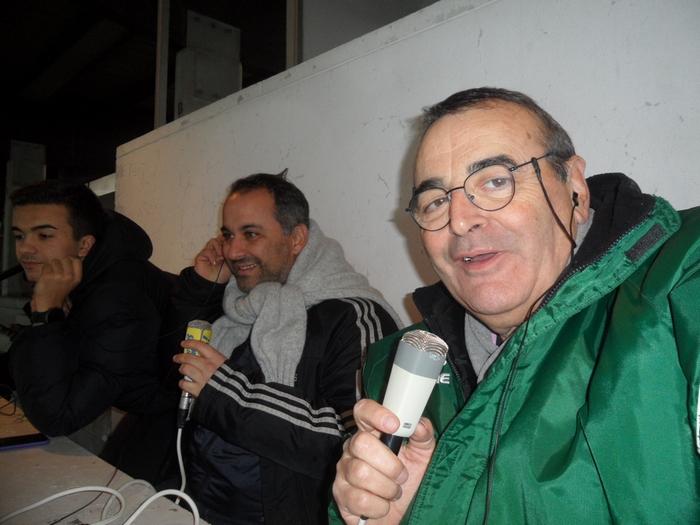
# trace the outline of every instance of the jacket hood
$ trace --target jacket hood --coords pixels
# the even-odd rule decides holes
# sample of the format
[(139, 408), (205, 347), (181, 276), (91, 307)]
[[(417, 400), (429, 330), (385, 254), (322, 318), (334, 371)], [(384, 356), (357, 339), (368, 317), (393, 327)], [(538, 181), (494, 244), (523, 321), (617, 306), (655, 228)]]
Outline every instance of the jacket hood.
[(625, 234), (649, 216), (655, 207), (656, 200), (654, 196), (642, 193), (638, 185), (630, 178), (620, 173), (606, 173), (593, 176), (587, 179), (591, 195), (591, 207), (596, 211), (591, 228), (576, 255), (573, 262), (574, 266), (585, 266), (594, 260), (602, 253), (608, 250)]
[(151, 241), (145, 231), (133, 221), (117, 212), (107, 211), (108, 217), (107, 224), (101, 237), (95, 244), (83, 261), (83, 278), (78, 290), (87, 286), (112, 266), (120, 262), (129, 260), (146, 261), (150, 258), (153, 249)]

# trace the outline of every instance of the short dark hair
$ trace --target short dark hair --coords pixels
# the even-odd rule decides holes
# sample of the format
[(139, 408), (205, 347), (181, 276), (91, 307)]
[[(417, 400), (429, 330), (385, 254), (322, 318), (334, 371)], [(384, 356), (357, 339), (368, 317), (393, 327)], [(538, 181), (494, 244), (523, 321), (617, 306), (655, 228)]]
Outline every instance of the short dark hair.
[(23, 187), (13, 192), (10, 197), (13, 207), (28, 205), (56, 204), (65, 206), (68, 211), (68, 221), (73, 231), (73, 236), (76, 241), (86, 235), (93, 235), (96, 239), (100, 238), (107, 220), (106, 214), (97, 196), (86, 186), (73, 184), (53, 180), (51, 181), (44, 181)]
[(447, 115), (459, 113), (471, 108), (482, 106), (488, 106), (490, 102), (498, 101), (516, 104), (531, 112), (539, 120), (544, 145), (550, 155), (549, 159), (561, 179), (566, 181), (567, 175), (564, 163), (576, 153), (569, 135), (556, 120), (530, 97), (520, 92), (491, 87), (480, 87), (455, 93), (439, 103), (424, 109), (424, 133), (438, 120)]
[(235, 193), (243, 193), (258, 189), (265, 189), (272, 195), (275, 203), (275, 215), (283, 230), (287, 235), (291, 233), (295, 226), (302, 224), (309, 226), (309, 204), (303, 193), (292, 183), (286, 180), (287, 168), (277, 174), (258, 173), (236, 180), (230, 187), (229, 196)]

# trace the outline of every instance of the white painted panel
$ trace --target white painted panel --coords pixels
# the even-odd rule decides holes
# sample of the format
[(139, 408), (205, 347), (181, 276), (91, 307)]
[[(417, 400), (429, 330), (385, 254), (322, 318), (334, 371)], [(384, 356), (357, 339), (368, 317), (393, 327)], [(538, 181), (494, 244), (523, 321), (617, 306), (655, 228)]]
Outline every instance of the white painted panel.
[(588, 172), (623, 171), (635, 178), (644, 190), (661, 194), (678, 207), (690, 207), (700, 200), (695, 151), (700, 133), (700, 35), (695, 24), (700, 18), (700, 1), (613, 0), (609, 1), (551, 0), (443, 1), (233, 95), (120, 147), (117, 162), (117, 207), (141, 223), (154, 239), (156, 264), (175, 272), (188, 263), (201, 244), (218, 230), (220, 205), (230, 181), (251, 173), (289, 168), (290, 178), (308, 195), (313, 216), (328, 234), (341, 240), (350, 261), (408, 318), (404, 299), (414, 288), (435, 279), (417, 242), (417, 232), (402, 211), (409, 195), (413, 132), (410, 125), (422, 108), (464, 88), (490, 84), (520, 90), (532, 95), (570, 132), (579, 153), (588, 160)]

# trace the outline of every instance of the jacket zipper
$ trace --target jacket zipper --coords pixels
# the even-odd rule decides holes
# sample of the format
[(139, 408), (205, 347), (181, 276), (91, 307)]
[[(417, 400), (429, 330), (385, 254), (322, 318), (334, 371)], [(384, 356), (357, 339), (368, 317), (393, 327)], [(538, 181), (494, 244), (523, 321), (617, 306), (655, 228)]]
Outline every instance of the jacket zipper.
[(563, 276), (559, 278), (546, 294), (540, 304), (525, 322), (526, 328), (516, 354), (513, 359), (499, 403), (494, 425), (493, 440), (493, 450), (490, 451), (487, 472), (487, 490), (485, 498), (485, 509), (483, 525), (488, 523), (489, 512), (493, 488), (492, 479), (503, 420), (509, 396), (509, 391), (514, 379), (518, 363), (520, 359), (527, 334), (527, 323), (541, 307), (548, 303), (562, 285), (573, 276), (588, 267), (596, 263), (613, 250), (620, 242), (628, 234), (651, 216), (650, 211), (642, 220), (623, 232), (610, 244), (608, 249), (604, 251), (587, 264), (570, 268)]

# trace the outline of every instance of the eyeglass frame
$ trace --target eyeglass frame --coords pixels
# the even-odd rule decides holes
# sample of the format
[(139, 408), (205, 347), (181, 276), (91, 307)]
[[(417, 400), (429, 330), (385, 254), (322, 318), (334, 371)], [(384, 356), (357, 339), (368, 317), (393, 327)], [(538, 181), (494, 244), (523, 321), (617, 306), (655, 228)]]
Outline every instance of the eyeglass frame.
[[(444, 190), (451, 206), (452, 199), (451, 194), (455, 191), (461, 188), (464, 192), (465, 196), (470, 203), (482, 211), (491, 212), (498, 211), (508, 206), (512, 201), (515, 195), (515, 179), (512, 175), (512, 173), (525, 166), (532, 164), (539, 183), (546, 195), (546, 190), (543, 185), (541, 177), (541, 172), (538, 161), (542, 160), (548, 157), (553, 156), (553, 152), (548, 152), (539, 157), (533, 157), (529, 160), (520, 164), (510, 167), (504, 164), (500, 164), (510, 172), (513, 179), (513, 191), (510, 199), (501, 206), (493, 209), (485, 209), (479, 206), (470, 198), (466, 190), (466, 184), (470, 177), (483, 170), (499, 163), (483, 166), (468, 174), (461, 185), (448, 190)], [(441, 230), (449, 225), (451, 221), (448, 207), (447, 214), (447, 222), (441, 227), (434, 229), (429, 229), (422, 226), (415, 217), (413, 212), (415, 209), (414, 202), (417, 196), (424, 192), (435, 188), (427, 188), (417, 192), (415, 187), (408, 206), (404, 211), (408, 212), (413, 220), (419, 228), (425, 231), (437, 231)]]

